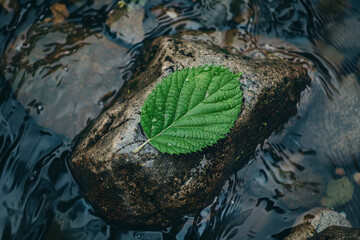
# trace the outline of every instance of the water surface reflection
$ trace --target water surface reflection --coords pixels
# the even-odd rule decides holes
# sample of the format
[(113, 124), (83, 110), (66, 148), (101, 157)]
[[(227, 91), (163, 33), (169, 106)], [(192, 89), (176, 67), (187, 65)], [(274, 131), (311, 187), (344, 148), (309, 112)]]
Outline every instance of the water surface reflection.
[[(280, 58), (303, 63), (308, 68), (313, 80), (311, 85), (302, 95), (297, 114), (258, 148), (249, 165), (230, 176), (222, 191), (213, 203), (196, 216), (186, 216), (177, 223), (161, 232), (144, 232), (109, 226), (98, 218), (83, 198), (80, 190), (73, 180), (65, 163), (71, 151), (71, 140), (60, 134), (65, 134), (67, 126), (82, 114), (80, 110), (70, 107), (58, 99), (64, 96), (65, 103), (74, 103), (72, 96), (79, 97), (84, 114), (80, 125), (67, 136), (73, 137), (86, 123), (88, 118), (94, 118), (119, 88), (129, 76), (137, 54), (143, 46), (143, 41), (131, 44), (115, 37), (104, 24), (108, 13), (116, 1), (64, 1), (70, 14), (64, 25), (79, 32), (81, 40), (75, 39), (63, 29), (44, 22), (51, 14), (50, 7), (55, 1), (9, 1), (0, 1), (0, 53), (7, 62), (12, 62), (14, 68), (9, 70), (10, 65), (2, 63), (8, 70), (1, 72), (0, 91), (0, 228), (2, 239), (247, 239), (274, 239), (277, 234), (290, 227), (300, 214), (313, 207), (323, 205), (328, 180), (340, 178), (337, 169), (341, 169), (355, 187), (353, 198), (347, 203), (335, 209), (346, 214), (354, 227), (360, 227), (359, 186), (354, 177), (360, 172), (360, 107), (359, 46), (360, 29), (359, 12), (360, 6), (358, 1), (314, 0), (276, 1), (214, 0), (196, 1), (168, 1), (148, 0), (144, 6), (143, 30), (145, 41), (162, 35), (179, 34), (186, 38), (195, 38), (213, 42), (233, 52), (250, 56)], [(73, 67), (71, 57), (64, 63), (64, 57), (54, 58), (59, 50), (86, 49), (87, 44), (113, 45), (113, 48), (84, 51), (82, 56), (89, 58), (84, 66), (79, 65), (68, 79), (73, 78), (65, 89), (55, 85), (50, 89), (43, 87), (50, 82), (66, 76), (63, 66)], [(80, 74), (84, 80), (95, 74), (86, 75), (84, 68), (92, 68), (101, 53), (108, 57), (114, 47), (119, 50), (114, 53), (114, 61), (99, 68), (106, 72), (108, 79), (96, 78), (96, 94), (91, 93), (92, 85), (87, 91), (73, 90), (80, 85), (74, 82), (74, 74)], [(17, 80), (9, 75), (26, 70), (28, 86), (27, 100), (23, 100), (19, 92), (21, 79)], [(37, 114), (38, 105), (29, 103), (47, 93), (47, 99), (40, 101), (45, 107)], [(54, 121), (56, 114), (62, 114), (69, 108), (73, 118)], [(47, 39), (43, 36), (51, 36), (51, 44), (36, 39), (29, 42), (41, 44), (24, 46), (25, 41), (34, 38)], [(32, 50), (37, 56), (33, 57), (25, 51)], [(38, 58), (44, 61), (39, 65), (34, 64)], [(121, 80), (113, 76), (126, 74)], [(95, 109), (90, 116), (85, 110)], [(41, 30), (39, 34), (31, 34), (31, 27), (35, 32)], [(44, 30), (44, 26), (57, 31)], [(80, 42), (86, 44), (78, 49)], [(47, 79), (49, 71), (53, 75)], [(53, 116), (46, 120), (44, 116)]]

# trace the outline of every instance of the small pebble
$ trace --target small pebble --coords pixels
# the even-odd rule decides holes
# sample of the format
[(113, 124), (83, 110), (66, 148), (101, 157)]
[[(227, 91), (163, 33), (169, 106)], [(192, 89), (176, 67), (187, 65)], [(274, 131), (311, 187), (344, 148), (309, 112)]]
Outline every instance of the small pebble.
[(360, 185), (360, 172), (357, 172), (353, 174), (353, 178), (355, 182), (359, 185)]
[(171, 18), (174, 19), (178, 17), (177, 13), (174, 11), (170, 10), (165, 13)]
[(345, 172), (343, 168), (336, 168), (335, 171), (336, 175), (343, 176), (345, 176)]

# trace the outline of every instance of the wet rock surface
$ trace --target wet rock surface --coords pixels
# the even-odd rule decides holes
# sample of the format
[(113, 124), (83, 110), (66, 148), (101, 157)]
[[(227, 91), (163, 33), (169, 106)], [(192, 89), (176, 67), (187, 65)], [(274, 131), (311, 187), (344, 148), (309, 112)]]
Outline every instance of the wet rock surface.
[(360, 238), (360, 229), (343, 227), (337, 226), (331, 226), (325, 230), (318, 234), (317, 234), (310, 238), (312, 240), (359, 240)]
[(330, 226), (335, 226), (352, 227), (350, 223), (346, 218), (346, 216), (342, 214), (332, 210), (321, 208), (314, 208), (303, 214), (297, 219), (298, 223), (299, 221), (308, 222), (312, 225), (317, 233), (318, 233), (324, 230)]
[(312, 236), (317, 233), (311, 223), (307, 222), (305, 222), (292, 228), (291, 232), (288, 236), (283, 239), (286, 240), (303, 240), (307, 239)]
[(130, 44), (135, 44), (141, 42), (144, 38), (145, 34), (143, 26), (144, 15), (145, 13), (144, 8), (140, 5), (132, 3), (128, 4), (123, 3), (126, 6), (120, 6), (118, 5), (113, 9), (109, 12), (108, 17), (106, 21), (106, 24), (110, 31), (110, 33), (115, 34), (117, 38), (125, 43)]
[[(308, 142), (313, 139), (317, 139), (318, 140), (311, 145), (311, 149), (319, 149), (323, 146), (327, 151), (322, 152), (318, 150), (317, 153), (320, 159), (332, 158), (336, 167), (344, 168), (346, 174), (348, 172), (354, 174), (355, 169), (353, 166), (353, 159), (358, 159), (360, 156), (360, 134), (360, 118), (356, 117), (360, 115), (360, 110), (359, 106), (360, 98), (360, 88), (359, 75), (352, 74), (342, 78), (342, 82), (337, 91), (333, 92), (332, 101), (325, 102), (317, 108), (309, 108), (308, 115), (312, 116), (312, 119), (306, 123), (304, 127), (309, 134), (304, 137), (303, 142)], [(316, 96), (311, 102), (322, 101), (322, 99)], [(320, 127), (316, 124), (310, 124), (315, 122), (321, 123), (323, 127)]]
[(16, 0), (0, 0), (0, 8), (4, 8), (6, 11), (6, 12), (17, 11), (19, 7), (19, 2)]
[(314, 240), (359, 240), (360, 238), (360, 229), (348, 227), (338, 226), (331, 226), (319, 233), (317, 233), (310, 223), (304, 223), (302, 224), (297, 226), (290, 235), (285, 238), (285, 240), (307, 240), (305, 239)]
[[(186, 214), (196, 213), (213, 201), (230, 172), (245, 165), (254, 151), (257, 145), (262, 143), (272, 132), (280, 128), (296, 110), (296, 104), (300, 97), (300, 93), (310, 81), (306, 71), (301, 65), (278, 60), (253, 59), (234, 55), (209, 44), (185, 40), (174, 37), (160, 37), (147, 46), (144, 55), (139, 58), (140, 63), (132, 78), (121, 91), (117, 99), (112, 106), (89, 125), (77, 142), (69, 164), (74, 177), (83, 190), (84, 194), (99, 215), (116, 224), (126, 224), (147, 227), (164, 227), (177, 220)], [(142, 105), (150, 92), (163, 77), (178, 69), (207, 64), (222, 65), (235, 72), (243, 72), (241, 79), (244, 100), (243, 109), (231, 132), (222, 140), (201, 152), (183, 155), (172, 155), (160, 153), (149, 144), (137, 154), (131, 152), (147, 139), (139, 124)]]
[(284, 240), (298, 240), (307, 239), (327, 229), (332, 226), (335, 226), (351, 228), (352, 226), (348, 220), (347, 220), (345, 215), (332, 210), (327, 209), (323, 208), (314, 208), (300, 215), (296, 220), (294, 224), (295, 225), (292, 230), (290, 234)]
[(89, 120), (95, 118), (122, 85), (124, 81), (123, 77), (124, 67), (130, 59), (126, 49), (107, 39), (102, 33), (88, 28), (69, 23), (58, 24), (39, 22), (33, 25), (23, 33), (9, 46), (0, 62), (0, 69), (12, 87), (18, 100), (23, 104), (26, 109), (40, 125), (47, 127), (56, 132), (72, 138), (84, 128)]

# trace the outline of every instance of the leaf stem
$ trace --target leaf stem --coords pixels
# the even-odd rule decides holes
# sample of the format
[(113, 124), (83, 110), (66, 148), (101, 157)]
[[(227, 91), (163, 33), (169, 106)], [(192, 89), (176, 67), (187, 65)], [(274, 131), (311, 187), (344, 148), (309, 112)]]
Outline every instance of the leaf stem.
[(147, 140), (147, 141), (142, 144), (133, 151), (133, 153), (138, 153), (148, 142), (149, 144), (150, 139)]

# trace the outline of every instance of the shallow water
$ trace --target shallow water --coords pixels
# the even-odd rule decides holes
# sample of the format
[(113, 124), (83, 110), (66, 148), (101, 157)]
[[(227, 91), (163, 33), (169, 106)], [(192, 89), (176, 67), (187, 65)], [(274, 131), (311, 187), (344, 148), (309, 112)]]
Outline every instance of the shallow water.
[[(41, 23), (51, 16), (51, 1), (0, 1), (7, 9), (0, 7), (0, 52), (3, 66), (1, 74), (0, 87), (0, 229), (1, 239), (252, 239), (280, 239), (299, 215), (307, 210), (324, 204), (327, 184), (332, 179), (338, 179), (344, 174), (354, 186), (354, 194), (349, 202), (335, 207), (336, 211), (344, 212), (354, 227), (360, 227), (360, 187), (353, 176), (360, 171), (360, 82), (359, 69), (360, 47), (360, 5), (358, 1), (323, 0), (319, 1), (238, 1), (166, 1), (148, 0), (144, 7), (143, 31), (145, 40), (150, 40), (158, 36), (174, 34), (211, 41), (238, 54), (261, 57), (280, 57), (303, 63), (307, 67), (312, 78), (312, 84), (303, 92), (296, 115), (291, 118), (283, 128), (274, 133), (258, 148), (253, 158), (247, 166), (229, 177), (218, 197), (198, 215), (186, 216), (177, 223), (162, 231), (143, 231), (110, 226), (97, 216), (82, 196), (81, 191), (73, 180), (66, 163), (71, 150), (71, 138), (102, 110), (129, 77), (137, 55), (143, 46), (143, 41), (132, 44), (116, 37), (105, 25), (106, 16), (115, 1), (65, 1), (70, 16), (64, 23), (72, 31), (53, 30), (52, 23)], [(87, 41), (93, 36), (109, 45), (110, 53), (114, 47), (121, 59), (108, 63), (106, 57), (96, 57), (104, 53), (93, 45), (97, 40)], [(94, 85), (86, 84), (90, 77), (83, 73), (89, 67), (99, 71), (105, 67), (114, 74), (94, 76)], [(74, 58), (92, 55), (92, 48), (97, 51), (95, 56), (82, 65), (72, 62)], [(77, 82), (68, 75), (65, 66), (73, 74), (79, 74), (86, 83)], [(24, 80), (14, 80), (13, 74), (21, 71), (30, 76)], [(69, 57), (57, 58), (57, 54), (64, 54), (75, 46), (82, 50), (69, 53)], [(40, 24), (41, 30), (30, 30), (34, 23)], [(37, 41), (45, 36), (50, 36), (50, 42)], [(44, 91), (47, 81), (56, 81)], [(45, 59), (46, 63), (34, 64), (37, 59)], [(75, 36), (73, 41), (68, 41), (67, 35)], [(202, 30), (201, 34), (195, 31), (183, 33), (187, 30)], [(59, 88), (55, 83), (63, 77)], [(27, 39), (32, 39), (29, 45), (25, 44)], [(61, 115), (65, 112), (71, 115)]]

